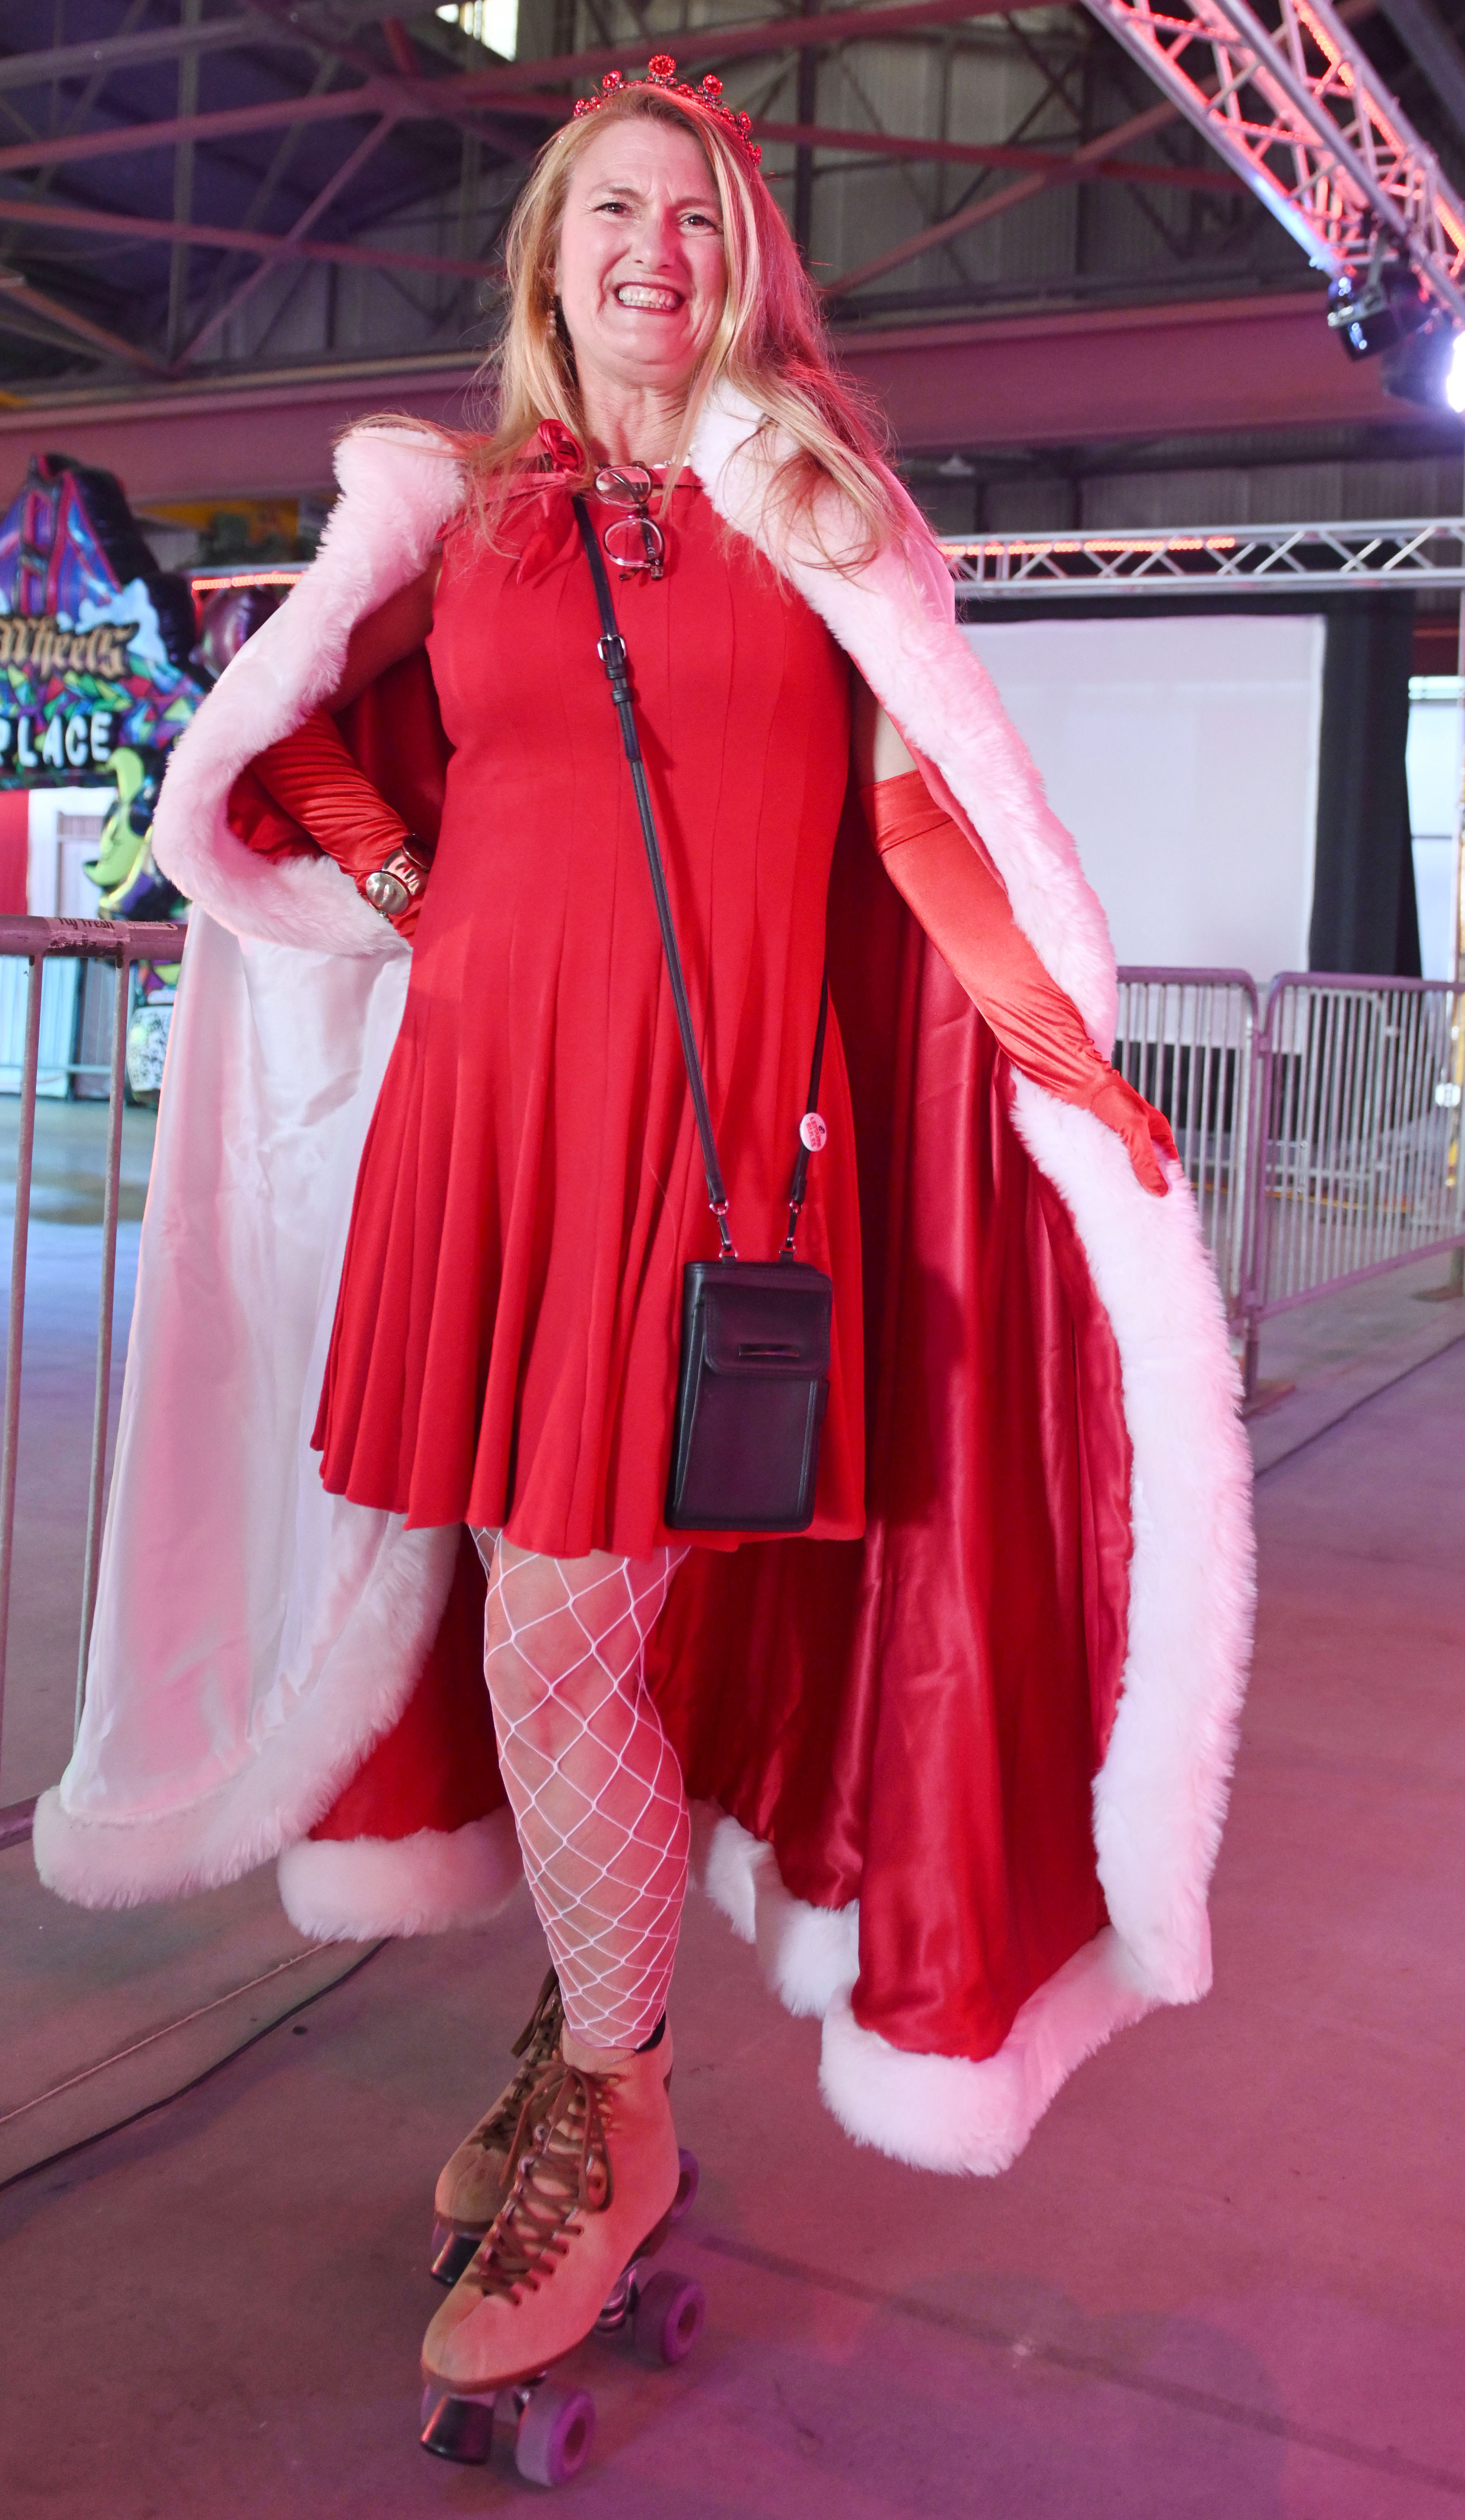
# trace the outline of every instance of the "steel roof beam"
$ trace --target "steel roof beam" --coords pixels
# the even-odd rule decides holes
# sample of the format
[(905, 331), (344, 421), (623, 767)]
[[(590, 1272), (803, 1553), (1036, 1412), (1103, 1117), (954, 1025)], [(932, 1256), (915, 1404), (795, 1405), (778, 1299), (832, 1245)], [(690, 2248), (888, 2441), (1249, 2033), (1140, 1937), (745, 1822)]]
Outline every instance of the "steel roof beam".
[[(266, 265), (279, 260), (304, 260), (429, 274), (466, 276), (483, 273), (483, 262), (379, 247), (319, 241), (300, 236), (236, 230), (195, 221), (184, 222), (50, 202), (36, 203), (0, 201), (0, 221), (113, 238), (136, 244), (185, 245), (260, 256)], [(375, 144), (379, 128), (369, 137)]]
[[(383, 115), (303, 210), (282, 240), (279, 259), (290, 259), (307, 240), (309, 230), (313, 228), (394, 128), (394, 116)], [(271, 263), (264, 259), (241, 281), (226, 299), (199, 326), (183, 352), (171, 362), (175, 370), (191, 363), (263, 282)]]
[(0, 279), (0, 330), (4, 330), (6, 309), (22, 309), (40, 318), (75, 342), (100, 351), (129, 367), (159, 375), (163, 373), (161, 363), (151, 353), (92, 322), (88, 317), (12, 276)]
[(508, 96), (548, 77), (581, 78), (642, 67), (652, 49), (674, 50), (679, 68), (708, 59), (729, 60), (770, 53), (917, 34), (926, 29), (1009, 14), (1014, 0), (917, 0), (917, 5), (829, 10), (815, 17), (782, 17), (690, 28), (666, 35), (652, 33), (636, 42), (586, 50), (572, 56), (555, 56), (507, 64), (491, 72), (463, 73), (453, 82), (464, 94)]
[[(543, 80), (578, 81), (644, 64), (655, 37), (637, 43), (512, 64), (489, 71), (412, 80), (382, 75), (351, 88), (57, 138), (40, 138), (0, 149), (0, 173), (80, 162), (194, 141), (205, 143), (300, 122), (377, 115), (390, 110), (402, 120), (459, 119), (467, 109), (510, 110), (552, 120), (562, 118), (566, 100), (534, 92)], [(880, 9), (832, 11), (816, 19), (774, 19), (688, 31), (675, 37), (682, 64), (911, 34), (959, 21), (1006, 14), (1002, 0), (913, 0), (913, 4)]]
[[(973, 144), (910, 135), (778, 122), (755, 115), (755, 128), (761, 140), (806, 146), (826, 153), (844, 152), (917, 161), (945, 162), (1021, 172), (1047, 173), (1060, 182), (1075, 174), (1075, 152), (1028, 145)], [(1104, 158), (1084, 164), (1083, 176), (1218, 194), (1236, 195), (1248, 191), (1240, 177), (1213, 164), (1194, 166)], [(1167, 108), (1166, 121), (1179, 118)]]
[(1454, 36), (1430, 0), (1379, 0), (1383, 14), (1429, 83), (1458, 136), (1465, 140), (1465, 59)]
[(183, 53), (237, 49), (255, 43), (295, 50), (320, 50), (320, 40), (286, 22), (251, 17), (154, 29), (0, 57), (0, 90), (26, 88), (175, 59)]
[(826, 285), (823, 293), (828, 301), (841, 299), (870, 281), (1059, 185), (1082, 181), (1117, 151), (1174, 121), (1176, 110), (1161, 103), (1067, 154), (1060, 166), (1029, 175), (931, 225)]

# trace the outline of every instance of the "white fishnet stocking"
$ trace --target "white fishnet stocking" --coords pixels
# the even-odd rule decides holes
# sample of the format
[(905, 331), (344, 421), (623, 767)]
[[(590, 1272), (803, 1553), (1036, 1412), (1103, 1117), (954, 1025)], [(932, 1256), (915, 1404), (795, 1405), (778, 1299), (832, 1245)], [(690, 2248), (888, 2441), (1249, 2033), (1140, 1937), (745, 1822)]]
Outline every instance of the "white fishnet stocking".
[(665, 1548), (644, 1562), (600, 1552), (571, 1562), (522, 1551), (496, 1533), (473, 1534), (489, 1573), (484, 1661), (504, 1779), (513, 1810), (529, 1885), (561, 1985), (567, 2023), (576, 2037), (600, 2048), (636, 2048), (653, 2032), (665, 2006), (687, 1880), (689, 1828), (682, 1773), (644, 1683), (644, 1646), (686, 1550)]

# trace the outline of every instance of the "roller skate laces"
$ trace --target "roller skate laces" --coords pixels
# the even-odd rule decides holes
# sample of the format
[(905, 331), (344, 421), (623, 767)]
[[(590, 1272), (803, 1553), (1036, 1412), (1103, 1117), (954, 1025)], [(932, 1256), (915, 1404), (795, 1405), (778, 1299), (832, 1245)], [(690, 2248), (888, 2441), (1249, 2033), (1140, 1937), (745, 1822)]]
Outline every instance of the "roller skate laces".
[(555, 2058), (536, 2082), (525, 2101), (513, 2142), (514, 2174), (509, 2196), (461, 2281), (487, 2298), (497, 2295), (518, 2307), (525, 2287), (532, 2290), (553, 2275), (578, 2229), (577, 2216), (605, 2211), (614, 2191), (599, 2078)]
[(532, 2016), (510, 2052), (522, 2060), (517, 2071), (490, 2112), (474, 2128), (464, 2145), (484, 2153), (509, 2154), (527, 2096), (547, 2065), (557, 2056), (563, 2022), (563, 2008), (557, 1977), (553, 1969), (547, 1974)]
[(544, 2070), (557, 2054), (563, 2017), (558, 1981), (552, 1969), (544, 1981), (533, 2012), (511, 2052), (522, 2062), (498, 2099), (454, 2152), (438, 2176), (434, 2197), (434, 2223), (429, 2259), (430, 2272), (441, 2284), (456, 2283), (505, 2201), (511, 2180), (513, 2141), (526, 2098)]

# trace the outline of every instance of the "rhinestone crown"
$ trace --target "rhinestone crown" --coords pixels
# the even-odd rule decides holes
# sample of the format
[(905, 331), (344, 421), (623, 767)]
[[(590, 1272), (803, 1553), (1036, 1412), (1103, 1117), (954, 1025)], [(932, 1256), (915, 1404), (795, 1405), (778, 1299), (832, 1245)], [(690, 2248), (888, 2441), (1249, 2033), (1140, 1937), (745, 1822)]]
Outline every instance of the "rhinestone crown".
[(745, 112), (734, 112), (722, 104), (723, 82), (710, 72), (696, 86), (677, 79), (675, 58), (662, 52), (649, 58), (645, 79), (627, 81), (619, 70), (610, 70), (601, 78), (600, 93), (576, 101), (573, 113), (577, 119), (597, 110), (602, 103), (629, 88), (650, 87), (686, 97), (716, 116), (738, 144), (752, 168), (759, 168), (762, 149), (753, 137), (752, 121)]

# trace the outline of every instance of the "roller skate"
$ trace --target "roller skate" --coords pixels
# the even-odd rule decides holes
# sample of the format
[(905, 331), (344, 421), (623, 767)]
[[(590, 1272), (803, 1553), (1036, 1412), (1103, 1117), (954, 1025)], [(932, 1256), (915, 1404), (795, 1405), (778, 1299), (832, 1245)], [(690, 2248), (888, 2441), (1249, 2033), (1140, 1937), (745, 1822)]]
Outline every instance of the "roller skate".
[(584, 2050), (546, 2064), (527, 2096), (512, 2140), (512, 2179), (503, 2206), (472, 2259), (428, 2327), (422, 2350), (422, 2447), (440, 2456), (473, 2464), (488, 2459), (496, 2428), (511, 2431), (519, 2474), (546, 2485), (564, 2481), (581, 2467), (594, 2438), (595, 2404), (586, 2390), (555, 2387), (546, 2379), (550, 2367), (591, 2337), (628, 2327), (645, 2358), (670, 2364), (684, 2359), (700, 2333), (706, 2306), (700, 2285), (649, 2268), (666, 2237), (684, 2182), (660, 2048), (620, 2058), (608, 2071), (588, 2072), (575, 2060)]
[(510, 2164), (514, 2134), (527, 2095), (543, 2070), (558, 2053), (563, 2015), (558, 1979), (552, 1968), (545, 1978), (533, 2013), (511, 2051), (521, 2063), (498, 2099), (450, 2157), (437, 2180), (429, 2266), (434, 2278), (448, 2287), (463, 2273), (501, 2208), (511, 2183)]
[[(449, 2288), (461, 2277), (506, 2199), (511, 2181), (510, 2164), (514, 2134), (526, 2096), (543, 2068), (557, 2055), (564, 2015), (557, 1978), (553, 1968), (546, 1976), (533, 2013), (511, 2052), (522, 2062), (502, 2094), (445, 2164), (436, 2185), (428, 2269), (434, 2279)], [(686, 2150), (680, 2154), (681, 2179), (672, 2220), (678, 2221), (695, 2199), (699, 2170), (694, 2156)], [(658, 2046), (665, 2082), (670, 2083), (673, 2059), (669, 2027)]]

